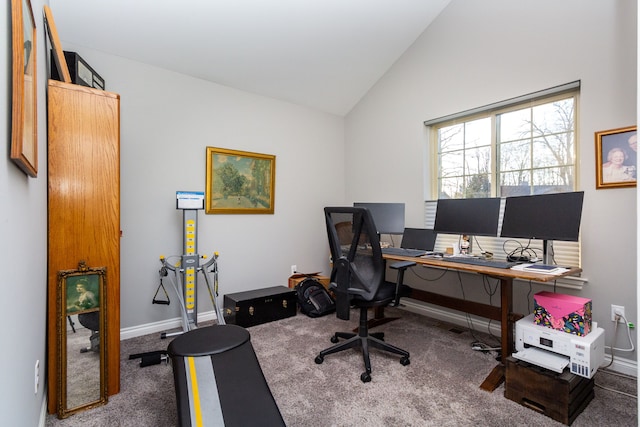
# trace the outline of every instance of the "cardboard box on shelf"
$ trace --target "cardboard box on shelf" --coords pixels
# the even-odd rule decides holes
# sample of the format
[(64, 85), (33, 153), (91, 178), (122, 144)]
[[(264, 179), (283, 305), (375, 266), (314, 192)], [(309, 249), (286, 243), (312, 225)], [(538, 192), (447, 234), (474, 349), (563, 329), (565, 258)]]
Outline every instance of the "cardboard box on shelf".
[(320, 272), (313, 273), (297, 273), (289, 277), (288, 282), (288, 288), (295, 288), (296, 285), (308, 277), (314, 278), (318, 281), (328, 290), (330, 282), (330, 278), (325, 276), (320, 275)]

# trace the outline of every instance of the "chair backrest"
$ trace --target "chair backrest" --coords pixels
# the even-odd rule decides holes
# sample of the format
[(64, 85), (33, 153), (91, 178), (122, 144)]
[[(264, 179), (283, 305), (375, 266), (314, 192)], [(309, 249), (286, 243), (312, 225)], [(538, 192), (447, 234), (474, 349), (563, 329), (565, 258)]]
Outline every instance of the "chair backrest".
[[(372, 216), (367, 208), (357, 207), (328, 207), (324, 208), (330, 249), (333, 263), (331, 280), (335, 285), (337, 309), (340, 312), (346, 297), (347, 307), (351, 298), (355, 296), (369, 301), (373, 299), (384, 280), (385, 266), (380, 247), (379, 237)], [(338, 317), (342, 318), (339, 312)]]

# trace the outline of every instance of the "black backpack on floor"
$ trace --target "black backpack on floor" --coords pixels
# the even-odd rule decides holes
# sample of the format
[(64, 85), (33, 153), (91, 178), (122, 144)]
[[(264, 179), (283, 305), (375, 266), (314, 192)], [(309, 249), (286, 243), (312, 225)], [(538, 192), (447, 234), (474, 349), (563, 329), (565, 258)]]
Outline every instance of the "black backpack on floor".
[(318, 281), (311, 277), (307, 277), (295, 286), (298, 302), (301, 312), (313, 318), (322, 316), (334, 312), (336, 308), (335, 303), (332, 297), (323, 285)]

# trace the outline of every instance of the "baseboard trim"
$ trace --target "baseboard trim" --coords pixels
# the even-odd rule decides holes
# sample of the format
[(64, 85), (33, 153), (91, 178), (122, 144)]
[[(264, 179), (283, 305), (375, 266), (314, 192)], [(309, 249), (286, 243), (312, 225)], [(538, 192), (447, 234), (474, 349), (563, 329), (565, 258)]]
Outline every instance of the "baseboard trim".
[(469, 328), (469, 318), (471, 320), (474, 330), (484, 332), (490, 331), (494, 336), (500, 337), (501, 331), (500, 322), (495, 321), (490, 323), (485, 319), (463, 313), (451, 311), (414, 300), (402, 299), (400, 308), (414, 313), (424, 315), (442, 321), (466, 328)]
[[(120, 340), (124, 340), (154, 333), (161, 333), (171, 329), (182, 327), (182, 318), (180, 317), (155, 322), (122, 329), (120, 331)], [(217, 319), (214, 310), (203, 313), (199, 313), (197, 318), (199, 323)]]
[[(403, 299), (401, 303), (400, 308), (414, 313), (423, 315), (469, 329), (468, 319), (467, 315), (447, 310), (413, 300)], [(638, 369), (637, 361), (629, 359), (622, 358), (616, 355), (612, 364), (607, 369), (630, 376), (637, 377), (638, 375), (637, 369)], [(470, 316), (474, 330), (485, 332), (489, 329), (493, 335), (499, 337), (501, 333), (500, 326), (500, 322), (491, 322), (491, 324), (485, 319), (473, 316)], [(606, 366), (611, 360), (611, 355), (605, 353), (605, 361), (603, 365)]]

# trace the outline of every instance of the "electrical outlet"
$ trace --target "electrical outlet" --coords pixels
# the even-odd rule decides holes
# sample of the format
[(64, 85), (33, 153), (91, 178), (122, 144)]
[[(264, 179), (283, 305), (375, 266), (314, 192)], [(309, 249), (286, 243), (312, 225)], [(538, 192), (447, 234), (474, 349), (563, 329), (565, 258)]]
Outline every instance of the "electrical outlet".
[(291, 265), (291, 275), (294, 275), (295, 274), (297, 270), (297, 266), (295, 265)]
[[(611, 321), (615, 321), (616, 316), (616, 312), (620, 313), (623, 316), (625, 316), (625, 307), (623, 306), (613, 305), (612, 303), (611, 308)], [(619, 319), (619, 323), (624, 323), (624, 319), (622, 317)]]
[(34, 394), (36, 394), (38, 393), (39, 385), (39, 360), (36, 360), (35, 364), (34, 373)]

